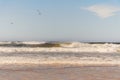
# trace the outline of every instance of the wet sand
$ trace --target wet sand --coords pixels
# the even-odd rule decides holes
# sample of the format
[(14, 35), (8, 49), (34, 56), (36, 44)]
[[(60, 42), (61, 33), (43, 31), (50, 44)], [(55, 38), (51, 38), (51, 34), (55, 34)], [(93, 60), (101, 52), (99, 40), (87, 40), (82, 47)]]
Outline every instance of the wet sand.
[[(0, 80), (120, 80), (120, 67), (118, 66), (74, 66), (76, 65), (72, 66), (65, 66), (67, 67), (59, 66), (53, 66), (55, 65), (51, 66), (45, 65), (46, 66), (41, 65), (43, 66), (38, 65), (40, 66), (26, 66), (28, 67), (22, 66), (23, 67), (12, 65), (7, 65), (3, 66), (0, 66)], [(8, 67), (5, 67), (6, 66)]]

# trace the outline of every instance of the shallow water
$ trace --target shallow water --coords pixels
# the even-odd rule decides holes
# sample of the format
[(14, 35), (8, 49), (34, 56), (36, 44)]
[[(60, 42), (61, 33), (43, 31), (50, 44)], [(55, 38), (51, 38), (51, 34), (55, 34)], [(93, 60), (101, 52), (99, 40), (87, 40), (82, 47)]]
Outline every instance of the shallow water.
[(120, 67), (67, 67), (63, 68), (65, 67), (61, 68), (48, 68), (50, 67), (42, 68), (38, 67), (37, 69), (37, 67), (33, 67), (33, 68), (25, 70), (23, 69), (24, 70), (20, 69), (21, 70), (17, 69), (16, 70), (10, 69), (1, 69), (0, 72), (0, 80), (120, 80), (120, 75), (119, 77), (120, 71)]
[[(0, 80), (120, 80), (120, 53), (100, 53), (96, 52), (92, 53), (80, 52), (75, 53), (71, 52), (32, 52), (12, 52), (10, 53), (6, 52), (2, 52), (4, 53), (0, 53)], [(51, 66), (43, 64), (40, 63), (44, 62), (49, 63), (55, 61), (59, 61), (60, 64), (58, 64), (58, 63)], [(75, 65), (74, 66), (68, 65), (66, 63), (65, 67), (62, 63), (61, 65), (62, 62), (68, 62)], [(82, 66), (80, 66), (73, 64), (76, 62)], [(38, 64), (37, 66), (33, 65), (34, 63)], [(21, 64), (32, 64), (30, 65), (24, 65)], [(84, 64), (88, 66), (86, 66), (82, 65)], [(22, 65), (21, 67), (18, 65)], [(119, 66), (114, 66), (117, 65)], [(92, 61), (93, 63), (91, 63)], [(94, 63), (94, 65), (92, 64)], [(103, 64), (104, 62), (104, 66)], [(5, 65), (6, 64), (8, 65)]]
[(26, 69), (22, 68), (23, 69), (0, 69), (0, 80), (120, 80), (120, 67), (116, 66), (112, 67), (102, 67), (98, 66), (94, 67), (91, 66), (87, 67), (60, 67), (57, 68), (53, 67), (54, 68), (50, 67), (42, 67), (38, 66), (40, 67), (34, 67)]

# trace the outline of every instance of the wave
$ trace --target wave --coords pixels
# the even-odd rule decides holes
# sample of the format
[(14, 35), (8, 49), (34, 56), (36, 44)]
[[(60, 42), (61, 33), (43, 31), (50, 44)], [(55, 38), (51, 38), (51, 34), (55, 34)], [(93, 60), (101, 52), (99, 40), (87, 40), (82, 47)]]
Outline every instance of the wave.
[(102, 43), (98, 42), (99, 43), (95, 42), (91, 43), (92, 42), (88, 43), (90, 42), (83, 43), (79, 42), (38, 42), (34, 41), (28, 42), (14, 41), (15, 42), (11, 41), (13, 42), (0, 42), (0, 46), (5, 47), (60, 47), (69, 48), (73, 48), (88, 47), (119, 47), (120, 45), (120, 44), (116, 43), (118, 44), (114, 43), (106, 43), (100, 42)]
[(10, 53), (8, 52), (74, 52), (72, 53), (77, 52), (106, 52), (104, 53), (108, 52), (106, 53), (116, 52), (120, 52), (120, 44), (108, 43), (89, 43), (73, 42), (0, 42), (0, 53), (6, 52)]
[(74, 42), (70, 42), (72, 43), (64, 43), (60, 45), (63, 47), (69, 47), (73, 48), (86, 47), (119, 47), (120, 45), (120, 44), (116, 43), (118, 44), (112, 43), (105, 43), (101, 42), (103, 43), (98, 42), (100, 43), (94, 42), (96, 43), (92, 42), (94, 43), (88, 43), (90, 42), (86, 43)]
[(16, 41), (12, 42), (14, 41), (10, 42), (0, 42), (0, 46), (3, 47), (44, 47), (46, 44), (46, 48), (48, 43), (48, 48), (49, 46), (48, 42), (47, 44), (46, 42), (37, 42), (33, 41), (31, 42), (26, 42)]

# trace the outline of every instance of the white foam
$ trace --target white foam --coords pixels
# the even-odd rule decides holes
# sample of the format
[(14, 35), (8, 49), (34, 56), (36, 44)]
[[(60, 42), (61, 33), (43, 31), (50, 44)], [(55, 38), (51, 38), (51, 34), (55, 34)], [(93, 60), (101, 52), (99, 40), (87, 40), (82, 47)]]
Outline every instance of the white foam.
[[(25, 64), (29, 63), (34, 64), (42, 64), (61, 63), (78, 64), (107, 64), (105, 63), (112, 64), (120, 64), (120, 61), (119, 54), (116, 54), (116, 56), (110, 55), (106, 55), (106, 53), (110, 53), (115, 54), (113, 53), (118, 53), (119, 50), (120, 52), (120, 45), (118, 44), (92, 44), (84, 43), (74, 42), (72, 43), (61, 43), (61, 47), (50, 47), (52, 48), (46, 47), (47, 48), (41, 47), (0, 47), (0, 64)], [(24, 42), (22, 43), (29, 44), (36, 44), (40, 42)], [(88, 56), (85, 55), (81, 57), (84, 53), (81, 52), (93, 52), (90, 54), (87, 54)], [(99, 54), (98, 56), (98, 53), (102, 53), (104, 54)], [(50, 53), (50, 52), (54, 52), (55, 53)], [(96, 54), (91, 54), (93, 53), (95, 53)], [(45, 55), (44, 53), (45, 51)], [(61, 53), (58, 53), (59, 52)], [(69, 53), (66, 53), (67, 52)]]
[[(103, 52), (107, 53), (114, 52), (119, 52), (120, 50), (120, 45), (118, 44), (106, 44), (108, 43), (104, 44), (93, 44), (83, 43), (77, 42), (73, 42), (71, 43), (60, 43), (61, 47), (49, 47), (51, 48), (47, 47), (46, 48), (42, 47), (6, 47), (8, 46), (4, 47), (5, 46), (0, 47), (0, 53), (5, 52), (9, 52), (7, 53), (12, 52)], [(46, 42), (19, 42), (17, 43), (28, 44), (43, 44)], [(10, 42), (0, 42), (0, 44), (10, 44)]]
[(24, 44), (43, 44), (47, 42), (40, 42), (34, 41), (31, 41), (27, 42), (21, 42)]

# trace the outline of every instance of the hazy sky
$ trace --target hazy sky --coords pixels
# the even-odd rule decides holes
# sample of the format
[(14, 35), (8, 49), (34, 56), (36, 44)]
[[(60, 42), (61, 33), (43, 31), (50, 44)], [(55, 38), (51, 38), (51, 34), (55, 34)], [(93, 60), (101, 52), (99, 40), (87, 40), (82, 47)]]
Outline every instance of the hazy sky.
[(71, 41), (120, 41), (120, 5), (120, 0), (0, 0), (0, 41), (8, 41), (10, 40), (15, 41), (15, 40), (19, 41), (23, 40), (32, 41), (36, 40), (39, 41), (62, 41), (66, 40)]

